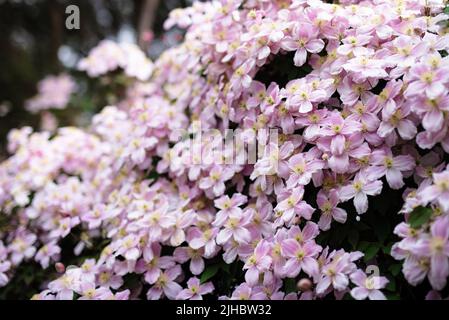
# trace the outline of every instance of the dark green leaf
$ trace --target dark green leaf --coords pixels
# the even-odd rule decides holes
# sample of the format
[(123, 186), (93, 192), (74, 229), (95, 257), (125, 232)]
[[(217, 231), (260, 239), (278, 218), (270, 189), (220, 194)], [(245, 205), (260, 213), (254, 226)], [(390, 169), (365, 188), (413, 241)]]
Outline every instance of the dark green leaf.
[(216, 275), (220, 267), (219, 263), (214, 265), (208, 266), (205, 270), (201, 275), (200, 280), (201, 283), (203, 283), (207, 281)]
[(388, 277), (389, 282), (386, 287), (385, 289), (389, 291), (395, 292), (394, 291), (396, 290), (396, 282), (395, 278), (391, 277)]
[(374, 256), (375, 257), (380, 248), (378, 243), (373, 243), (369, 245), (364, 251), (365, 256), (364, 257), (365, 261), (371, 260)]
[(400, 273), (402, 266), (399, 262), (398, 264), (394, 264), (389, 267), (388, 269), (391, 273), (393, 276), (397, 276)]
[(390, 294), (386, 294), (387, 299), (390, 300), (400, 300), (400, 297), (398, 293), (388, 293)]
[(409, 217), (408, 223), (409, 223), (412, 228), (418, 228), (424, 224), (429, 221), (429, 220), (432, 215), (432, 209), (419, 206), (412, 211)]
[(382, 250), (386, 255), (390, 255), (392, 244), (393, 246), (393, 243), (389, 243), (389, 244), (384, 246), (382, 249)]
[(297, 290), (296, 283), (295, 279), (289, 278), (284, 280), (284, 289), (287, 294), (292, 292), (296, 292)]

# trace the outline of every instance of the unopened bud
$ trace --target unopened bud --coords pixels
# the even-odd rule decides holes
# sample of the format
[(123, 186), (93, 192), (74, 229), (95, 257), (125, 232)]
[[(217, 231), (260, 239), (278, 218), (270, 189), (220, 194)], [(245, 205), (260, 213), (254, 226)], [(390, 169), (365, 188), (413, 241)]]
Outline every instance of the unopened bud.
[(62, 263), (59, 262), (55, 264), (55, 268), (58, 273), (64, 273), (65, 271), (65, 267), (63, 263)]
[(312, 286), (312, 284), (311, 280), (307, 278), (302, 278), (304, 279), (300, 279), (297, 284), (297, 287), (299, 291), (304, 292), (311, 290)]

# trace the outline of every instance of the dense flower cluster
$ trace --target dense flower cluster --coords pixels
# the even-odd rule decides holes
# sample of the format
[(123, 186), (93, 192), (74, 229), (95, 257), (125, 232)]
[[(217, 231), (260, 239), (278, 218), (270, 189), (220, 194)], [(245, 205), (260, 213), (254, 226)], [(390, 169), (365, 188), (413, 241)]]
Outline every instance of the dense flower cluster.
[(76, 91), (77, 87), (73, 79), (68, 74), (61, 74), (56, 76), (48, 76), (46, 77), (38, 83), (38, 92), (36, 96), (26, 101), (26, 109), (31, 112), (35, 113), (42, 110), (53, 109), (64, 109), (68, 104), (72, 94)]
[(79, 70), (86, 71), (90, 77), (97, 77), (118, 69), (119, 68), (123, 69), (127, 76), (136, 78), (140, 80), (148, 80), (152, 74), (153, 68), (153, 64), (136, 45), (127, 43), (117, 43), (110, 40), (103, 40), (93, 49), (91, 51), (87, 57), (81, 60), (78, 64)]
[[(60, 240), (79, 229), (82, 235), (73, 253), (80, 254), (98, 237), (108, 240), (97, 259), (88, 259), (80, 266), (68, 266), (63, 275), (50, 283), (35, 299), (125, 299), (138, 297), (143, 288), (148, 299), (199, 299), (210, 293), (221, 299), (319, 299), (331, 294), (340, 299), (348, 292), (355, 299), (383, 299), (387, 278), (363, 272), (362, 252), (331, 248), (316, 238), (325, 231), (367, 212), (371, 200), (385, 189), (405, 189), (403, 213), (406, 219), (394, 231), (402, 240), (392, 248), (392, 256), (404, 261), (403, 274), (412, 286), (428, 278), (434, 290), (427, 297), (437, 297), (449, 274), (449, 171), (444, 161), (449, 149), (449, 65), (447, 56), (449, 37), (443, 34), (448, 15), (443, 14), (443, 1), (404, 0), (341, 1), (339, 6), (318, 0), (225, 0), (195, 3), (191, 8), (173, 11), (165, 25), (186, 28), (185, 42), (165, 52), (155, 63), (151, 79), (129, 111), (110, 106), (94, 117), (89, 131), (63, 127), (55, 137), (25, 128), (9, 133), (9, 151), (14, 155), (0, 165), (0, 203), (12, 229), (3, 232), (4, 241), (0, 243), (0, 285), (5, 285), (15, 269), (23, 260), (34, 259), (45, 268), (61, 260)], [(129, 58), (124, 47), (104, 41), (79, 65), (94, 77), (119, 68), (143, 80), (151, 73), (144, 72), (146, 64)], [(254, 140), (265, 146), (255, 163), (236, 161), (245, 143), (237, 143), (233, 150), (216, 153), (219, 142), (199, 133), (209, 129), (223, 136), (229, 128), (239, 128), (244, 141)], [(211, 261), (242, 265), (244, 281), (221, 293), (210, 280), (200, 281)], [(302, 71), (286, 79), (272, 76), (265, 82), (263, 74), (276, 69), (276, 58), (289, 59), (290, 69)], [(140, 286), (129, 287), (124, 280), (129, 275), (140, 275)], [(417, 209), (428, 215), (424, 222), (412, 228)], [(286, 290), (286, 279), (298, 279), (298, 290)], [(266, 129), (278, 129), (278, 139), (272, 143)], [(354, 203), (353, 213), (341, 208), (344, 202)]]

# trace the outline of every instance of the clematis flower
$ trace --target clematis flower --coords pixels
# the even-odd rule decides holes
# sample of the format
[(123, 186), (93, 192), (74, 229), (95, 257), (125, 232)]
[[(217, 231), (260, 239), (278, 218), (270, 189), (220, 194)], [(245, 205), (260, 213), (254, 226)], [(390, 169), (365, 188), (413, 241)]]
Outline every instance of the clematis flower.
[(200, 284), (200, 280), (195, 277), (188, 279), (187, 284), (188, 288), (183, 290), (179, 292), (176, 298), (176, 299), (181, 300), (203, 300), (202, 295), (205, 295), (209, 293), (213, 292), (214, 288), (213, 284), (211, 282), (207, 282), (203, 284)]
[(404, 105), (400, 106), (397, 105), (394, 100), (390, 100), (383, 109), (382, 112), (382, 121), (377, 132), (379, 136), (384, 138), (391, 134), (395, 134), (393, 130), (397, 129), (399, 134), (403, 139), (408, 140), (412, 139), (417, 133), (417, 129), (414, 123), (406, 117), (410, 114), (410, 109)]
[(240, 90), (243, 88), (249, 88), (251, 84), (252, 80), (251, 76), (249, 75), (251, 71), (252, 71), (255, 64), (255, 60), (249, 60), (245, 62), (242, 65), (236, 69), (230, 81), (231, 81), (231, 87), (236, 91)]
[(443, 172), (433, 174), (433, 180), (434, 184), (425, 188), (421, 193), (420, 197), (426, 202), (437, 200), (439, 205), (443, 208), (444, 212), (449, 210), (449, 174), (448, 170)]
[(239, 207), (247, 202), (247, 197), (241, 194), (235, 193), (237, 194), (233, 194), (232, 198), (229, 198), (229, 196), (223, 196), (215, 200), (215, 206), (220, 209), (217, 213), (214, 223), (215, 226), (222, 226), (228, 217), (232, 214), (238, 214), (243, 210)]
[(382, 182), (378, 180), (370, 181), (366, 176), (359, 174), (350, 185), (345, 186), (341, 188), (340, 193), (340, 199), (343, 201), (347, 201), (350, 199), (354, 198), (354, 205), (358, 214), (364, 214), (368, 209), (368, 195), (373, 196), (380, 194), (382, 190)]
[(219, 232), (216, 239), (217, 244), (221, 245), (228, 241), (231, 237), (239, 243), (248, 243), (251, 239), (251, 235), (247, 228), (251, 222), (252, 216), (245, 214), (242, 212), (230, 214), (223, 227)]
[(174, 300), (182, 290), (182, 287), (178, 283), (174, 281), (177, 277), (181, 275), (182, 271), (180, 266), (177, 265), (161, 273), (153, 286), (148, 290), (147, 295), (148, 300), (156, 300), (160, 299), (163, 294), (170, 300)]
[(351, 292), (352, 297), (358, 300), (363, 300), (367, 298), (371, 300), (386, 300), (385, 295), (378, 289), (383, 289), (387, 285), (389, 281), (384, 277), (376, 276), (372, 276), (368, 277), (363, 271), (359, 270), (351, 274), (351, 281), (358, 286), (352, 289)]
[(420, 92), (425, 92), (428, 98), (433, 99), (443, 94), (447, 88), (443, 85), (449, 81), (449, 77), (446, 70), (443, 68), (439, 68), (435, 70), (432, 70), (431, 67), (423, 64), (419, 64), (412, 67), (410, 71), (410, 81), (404, 94), (407, 98), (416, 95)]
[(353, 262), (363, 256), (359, 251), (351, 254), (347, 253), (342, 250), (328, 252), (328, 248), (325, 248), (319, 258), (320, 265), (323, 265), (316, 289), (316, 293), (321, 296), (328, 292), (331, 286), (338, 292), (344, 292), (347, 288), (349, 284), (349, 277), (356, 270), (356, 266)]
[(38, 250), (35, 256), (35, 260), (41, 264), (42, 268), (46, 269), (49, 265), (51, 260), (57, 261), (58, 260), (60, 255), (61, 249), (56, 243), (57, 242), (53, 241), (47, 244), (46, 244)]
[(206, 190), (211, 189), (216, 197), (220, 196), (224, 193), (225, 187), (224, 182), (231, 179), (234, 173), (232, 169), (228, 168), (224, 169), (217, 166), (214, 166), (211, 170), (208, 177), (203, 178), (200, 180), (199, 187)]
[(254, 254), (249, 257), (246, 262), (243, 268), (245, 270), (247, 270), (245, 275), (245, 279), (248, 284), (253, 286), (258, 283), (260, 273), (263, 273), (269, 270), (272, 260), (269, 254), (271, 250), (270, 244), (264, 240), (261, 240), (257, 245), (254, 251)]
[(388, 183), (392, 189), (400, 189), (404, 185), (402, 172), (412, 170), (415, 166), (415, 160), (411, 156), (407, 155), (401, 155), (393, 158), (392, 152), (388, 150), (380, 149), (373, 152), (371, 157), (371, 161), (375, 166), (368, 169), (368, 174), (372, 180), (377, 180), (385, 175)]
[(233, 292), (231, 297), (230, 300), (262, 300), (266, 299), (266, 294), (261, 290), (256, 289), (258, 288), (254, 288), (250, 287), (247, 283), (243, 283), (237, 287)]
[(319, 207), (322, 212), (318, 225), (323, 231), (329, 230), (331, 225), (332, 219), (333, 219), (340, 223), (345, 223), (347, 218), (347, 212), (343, 209), (336, 207), (339, 203), (339, 196), (337, 190), (331, 190), (327, 197), (324, 192), (320, 191), (317, 196), (317, 203)]
[(288, 188), (293, 188), (299, 185), (305, 185), (309, 184), (313, 174), (320, 170), (324, 168), (324, 161), (316, 159), (315, 155), (312, 151), (307, 153), (301, 153), (290, 158), (288, 165), (292, 173), (287, 181)]
[(319, 31), (313, 25), (306, 23), (300, 23), (293, 28), (291, 37), (286, 37), (281, 41), (281, 45), (284, 50), (291, 51), (295, 51), (294, 62), (295, 66), (300, 67), (306, 62), (307, 58), (307, 52), (314, 53), (318, 53), (324, 48), (324, 44), (323, 40), (317, 38)]
[(280, 199), (282, 199), (275, 208), (277, 218), (274, 223), (278, 226), (285, 223), (289, 225), (293, 220), (296, 215), (303, 217), (308, 220), (310, 220), (314, 209), (304, 201), (302, 201), (304, 193), (303, 187), (297, 187), (281, 195)]
[(354, 51), (354, 57), (342, 66), (345, 70), (352, 73), (353, 77), (356, 82), (362, 82), (368, 78), (372, 78), (377, 79), (388, 77), (388, 74), (385, 70), (385, 63), (381, 60), (374, 57), (374, 52), (364, 47)]
[(173, 256), (177, 263), (184, 263), (190, 260), (189, 268), (193, 275), (198, 275), (203, 272), (205, 264), (203, 258), (204, 253), (204, 249), (193, 249), (189, 247), (179, 247), (174, 250)]
[(216, 253), (217, 249), (217, 244), (216, 246), (215, 238), (218, 233), (219, 228), (211, 228), (203, 230), (195, 227), (189, 229), (187, 236), (187, 241), (189, 245), (192, 249), (196, 250), (200, 249), (204, 247), (206, 257), (211, 257)]
[(437, 290), (441, 290), (445, 287), (449, 273), (449, 216), (445, 216), (437, 219), (431, 226), (431, 234), (429, 239), (420, 239), (412, 249), (412, 252), (420, 256), (429, 257), (430, 259), (430, 267), (429, 280), (433, 288)]
[(302, 270), (310, 276), (312, 277), (316, 275), (319, 271), (319, 267), (316, 258), (319, 253), (322, 249), (320, 246), (312, 242), (307, 242), (302, 245), (293, 239), (287, 239), (282, 242), (282, 248), (281, 246), (282, 254), (288, 259), (284, 267), (284, 272), (287, 277), (293, 278), (297, 276), (300, 272)]
[(18, 235), (13, 241), (10, 247), (11, 255), (11, 260), (12, 264), (17, 265), (21, 263), (23, 259), (28, 259), (32, 257), (35, 253), (36, 249), (33, 245), (37, 238), (35, 234), (28, 234)]
[(144, 273), (144, 278), (146, 282), (150, 284), (154, 284), (161, 275), (164, 269), (169, 269), (175, 266), (175, 262), (173, 257), (169, 256), (161, 256), (161, 247), (158, 243), (154, 243), (145, 248), (143, 252), (143, 259), (138, 260), (136, 264), (136, 272), (140, 273)]

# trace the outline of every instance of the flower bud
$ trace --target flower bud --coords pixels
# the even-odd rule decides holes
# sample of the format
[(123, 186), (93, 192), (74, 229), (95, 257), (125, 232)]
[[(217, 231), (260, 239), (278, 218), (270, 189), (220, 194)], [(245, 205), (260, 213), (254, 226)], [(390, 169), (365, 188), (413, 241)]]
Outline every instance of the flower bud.
[(55, 268), (58, 273), (64, 273), (65, 271), (65, 267), (63, 263), (58, 262), (55, 264)]
[(312, 284), (311, 280), (307, 278), (302, 278), (304, 279), (300, 279), (297, 284), (297, 289), (302, 292), (305, 292), (311, 290), (312, 286)]

